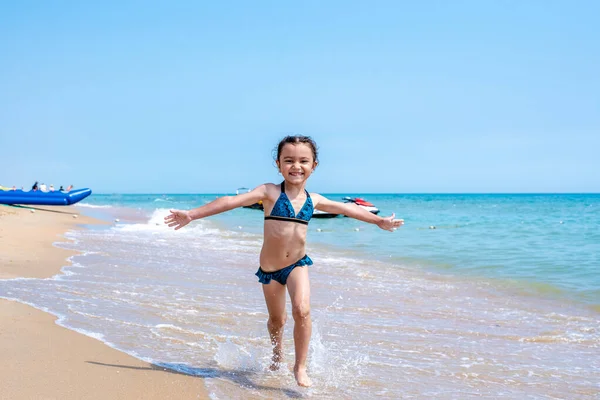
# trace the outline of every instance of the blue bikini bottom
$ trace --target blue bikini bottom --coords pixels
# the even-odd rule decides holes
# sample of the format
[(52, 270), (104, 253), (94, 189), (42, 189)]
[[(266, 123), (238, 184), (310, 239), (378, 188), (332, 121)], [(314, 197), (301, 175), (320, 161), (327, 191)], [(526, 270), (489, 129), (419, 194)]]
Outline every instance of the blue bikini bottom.
[(305, 256), (293, 264), (282, 269), (276, 271), (270, 272), (265, 272), (259, 267), (258, 271), (254, 274), (259, 278), (259, 282), (263, 284), (269, 284), (272, 279), (278, 282), (283, 285), (287, 285), (286, 284), (288, 277), (293, 269), (298, 266), (308, 266), (313, 264), (312, 260), (306, 254)]

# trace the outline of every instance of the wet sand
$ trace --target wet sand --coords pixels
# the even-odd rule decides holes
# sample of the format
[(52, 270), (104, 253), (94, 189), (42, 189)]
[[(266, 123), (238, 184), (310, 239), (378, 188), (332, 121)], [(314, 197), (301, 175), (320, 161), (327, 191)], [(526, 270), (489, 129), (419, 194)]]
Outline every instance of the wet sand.
[[(54, 316), (26, 305), (0, 298), (0, 397), (10, 399), (143, 399), (208, 399), (203, 379), (167, 370), (142, 361), (109, 347), (100, 341), (59, 326)], [(68, 265), (67, 259), (73, 252), (55, 247), (51, 243), (67, 240), (62, 235), (69, 229), (83, 229), (78, 224), (94, 224), (103, 222), (80, 215), (76, 208), (39, 206), (24, 208), (0, 206), (0, 279), (29, 278), (49, 278), (59, 273), (62, 267)], [(0, 296), (11, 297), (6, 293), (0, 293)]]

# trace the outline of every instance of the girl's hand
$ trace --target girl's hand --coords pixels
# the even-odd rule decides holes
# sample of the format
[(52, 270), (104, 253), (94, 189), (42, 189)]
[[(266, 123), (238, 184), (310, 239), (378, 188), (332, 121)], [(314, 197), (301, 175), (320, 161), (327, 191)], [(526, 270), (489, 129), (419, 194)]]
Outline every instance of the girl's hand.
[(175, 227), (175, 231), (185, 226), (190, 223), (192, 219), (188, 211), (182, 210), (170, 210), (171, 214), (164, 218), (165, 224), (168, 224), (169, 227)]
[(381, 221), (377, 223), (377, 226), (385, 230), (392, 231), (401, 226), (405, 223), (403, 219), (395, 219), (395, 213), (391, 213), (393, 214), (389, 217), (384, 217)]

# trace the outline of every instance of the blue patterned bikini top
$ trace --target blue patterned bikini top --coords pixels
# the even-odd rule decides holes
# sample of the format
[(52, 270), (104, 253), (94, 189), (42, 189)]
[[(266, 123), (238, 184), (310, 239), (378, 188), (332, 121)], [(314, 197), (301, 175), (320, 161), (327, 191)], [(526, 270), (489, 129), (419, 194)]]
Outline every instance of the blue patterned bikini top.
[(296, 216), (292, 203), (291, 203), (285, 192), (285, 182), (281, 182), (281, 193), (274, 206), (269, 216), (265, 216), (264, 220), (281, 220), (299, 223), (307, 225), (313, 214), (314, 207), (309, 193), (305, 190), (307, 198), (303, 206)]

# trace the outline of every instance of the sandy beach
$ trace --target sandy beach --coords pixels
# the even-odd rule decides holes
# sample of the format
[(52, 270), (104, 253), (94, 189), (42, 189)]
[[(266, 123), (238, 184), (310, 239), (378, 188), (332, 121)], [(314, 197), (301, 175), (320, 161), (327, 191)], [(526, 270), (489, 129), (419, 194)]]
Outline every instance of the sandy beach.
[[(0, 398), (5, 399), (204, 399), (208, 396), (202, 379), (167, 370), (139, 360), (112, 348), (95, 339), (57, 325), (55, 317), (32, 307), (12, 301), (0, 299)], [(60, 273), (62, 267), (68, 265), (67, 258), (74, 253), (52, 246), (54, 242), (64, 240), (63, 233), (82, 224), (93, 224), (102, 222), (80, 215), (75, 208), (37, 206), (33, 209), (0, 206), (0, 279), (27, 278), (48, 278)]]

